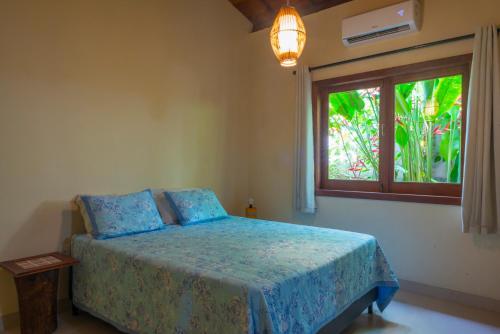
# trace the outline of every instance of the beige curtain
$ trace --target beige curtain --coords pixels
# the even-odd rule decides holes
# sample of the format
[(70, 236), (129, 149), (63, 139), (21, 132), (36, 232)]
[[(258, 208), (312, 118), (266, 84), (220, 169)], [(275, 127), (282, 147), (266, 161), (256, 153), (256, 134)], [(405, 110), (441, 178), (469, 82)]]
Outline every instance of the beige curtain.
[(312, 88), (312, 82), (310, 73), (308, 67), (302, 66), (298, 66), (296, 73), (296, 143), (295, 168), (294, 207), (296, 211), (304, 213), (315, 213), (316, 209), (315, 196), (314, 169), (314, 154), (313, 131)]
[(476, 32), (470, 82), (467, 115), (467, 127), (462, 202), (462, 223), (464, 232), (470, 231), (492, 233), (497, 232), (500, 221), (500, 64), (497, 28), (494, 24), (481, 28)]

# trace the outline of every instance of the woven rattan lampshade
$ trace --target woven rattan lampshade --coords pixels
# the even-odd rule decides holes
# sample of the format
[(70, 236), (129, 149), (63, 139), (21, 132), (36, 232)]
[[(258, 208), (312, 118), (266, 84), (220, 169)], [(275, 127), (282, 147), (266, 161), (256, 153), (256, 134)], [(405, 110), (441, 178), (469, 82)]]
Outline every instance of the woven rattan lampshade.
[(294, 7), (287, 5), (281, 8), (276, 17), (270, 32), (270, 39), (273, 50), (282, 67), (291, 67), (296, 65), (298, 59), (301, 55), (305, 45), (306, 39), (306, 32), (304, 24), (300, 16)]

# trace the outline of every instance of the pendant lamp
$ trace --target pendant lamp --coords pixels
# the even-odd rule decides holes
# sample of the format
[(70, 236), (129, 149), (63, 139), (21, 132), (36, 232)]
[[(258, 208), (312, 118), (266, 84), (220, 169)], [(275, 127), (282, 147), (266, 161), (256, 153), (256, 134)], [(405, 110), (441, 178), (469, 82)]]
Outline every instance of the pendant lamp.
[(270, 34), (270, 39), (273, 50), (282, 67), (292, 67), (297, 65), (297, 61), (301, 55), (305, 45), (306, 39), (306, 32), (304, 24), (299, 14), (293, 6), (291, 6), (287, 0), (287, 4), (281, 7), (274, 21)]

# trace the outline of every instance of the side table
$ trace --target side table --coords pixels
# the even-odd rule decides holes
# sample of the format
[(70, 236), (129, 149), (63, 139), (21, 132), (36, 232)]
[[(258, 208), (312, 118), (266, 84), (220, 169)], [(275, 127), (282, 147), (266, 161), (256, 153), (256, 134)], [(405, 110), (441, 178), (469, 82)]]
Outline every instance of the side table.
[(18, 296), (21, 327), (21, 334), (49, 334), (54, 332), (57, 328), (57, 301), (59, 270), (77, 264), (79, 261), (71, 257), (56, 252), (2, 262), (1, 261), (0, 266), (12, 274), (15, 281)]

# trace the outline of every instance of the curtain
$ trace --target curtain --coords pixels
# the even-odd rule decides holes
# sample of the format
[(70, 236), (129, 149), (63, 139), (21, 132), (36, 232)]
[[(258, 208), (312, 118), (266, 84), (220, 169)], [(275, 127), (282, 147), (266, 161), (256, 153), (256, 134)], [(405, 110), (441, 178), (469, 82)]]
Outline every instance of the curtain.
[(492, 233), (497, 232), (500, 221), (500, 64), (497, 29), (494, 24), (478, 29), (475, 36), (473, 58), (471, 72), (467, 116), (467, 123), (464, 172), (462, 199), (462, 223), (464, 233), (469, 231)]
[(296, 73), (296, 139), (295, 172), (294, 205), (295, 210), (304, 213), (315, 213), (316, 209), (315, 196), (314, 167), (313, 119), (312, 100), (312, 85), (311, 76), (308, 67), (298, 66)]

